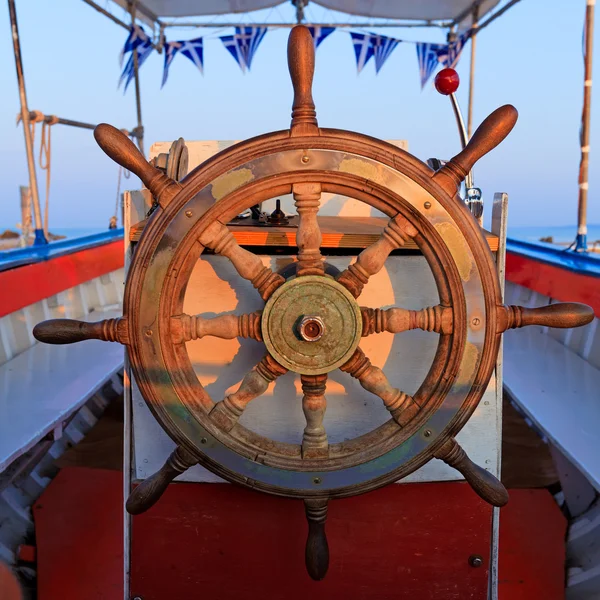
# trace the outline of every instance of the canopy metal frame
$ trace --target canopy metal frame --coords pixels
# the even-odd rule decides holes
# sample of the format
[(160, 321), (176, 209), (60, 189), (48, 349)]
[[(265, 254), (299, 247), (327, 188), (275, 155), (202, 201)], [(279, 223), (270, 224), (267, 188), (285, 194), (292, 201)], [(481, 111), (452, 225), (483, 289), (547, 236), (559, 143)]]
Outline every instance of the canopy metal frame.
[[(8, 6), (19, 95), (20, 107), (20, 117), (23, 127), (29, 179), (29, 189), (33, 211), (34, 221), (34, 245), (44, 245), (48, 243), (47, 236), (47, 213), (44, 216), (46, 227), (43, 223), (33, 145), (33, 134), (30, 123), (35, 122), (36, 113), (29, 110), (27, 97), (15, 0), (8, 0)], [(143, 127), (141, 111), (141, 99), (137, 58), (137, 50), (134, 50), (134, 71), (136, 92), (137, 126), (126, 133), (130, 136), (136, 138), (139, 148), (143, 153)], [(85, 129), (94, 129), (95, 125), (75, 120), (56, 117), (52, 115), (42, 115), (44, 122), (50, 125), (58, 124)], [(88, 3), (118, 24), (129, 30), (129, 26), (90, 0)], [(132, 22), (135, 22), (135, 8), (131, 8)]]
[[(470, 7), (450, 21), (405, 21), (395, 20), (336, 23), (314, 23), (302, 21), (305, 25), (364, 29), (422, 27), (448, 28), (450, 36), (455, 34), (456, 27), (470, 15), (472, 19), (471, 51), (469, 77), (467, 117), (468, 138), (472, 132), (477, 37), (480, 32), (522, 0), (511, 0), (479, 23), (481, 0), (473, 0)], [(587, 251), (586, 222), (588, 183), (589, 138), (591, 112), (591, 73), (593, 40), (594, 0), (587, 0), (586, 23), (587, 41), (585, 57), (584, 95), (581, 134), (581, 151), (582, 155), (579, 179), (578, 224), (577, 237), (574, 246), (577, 251)], [(38, 230), (38, 220), (41, 224), (38, 189), (33, 156), (33, 143), (29, 127), (29, 111), (26, 98), (25, 85), (16, 17), (15, 0), (8, 0), (13, 36), (14, 49), (19, 89), (32, 196), (36, 221), (36, 243), (46, 243), (45, 237)], [(275, 22), (253, 23), (201, 21), (163, 21), (139, 0), (127, 0), (132, 23), (139, 20), (152, 23), (153, 27), (158, 29), (156, 49), (161, 52), (165, 29), (170, 27), (215, 28), (250, 26), (254, 27), (289, 28), (295, 26), (297, 22)], [(136, 49), (133, 53), (137, 122), (137, 126), (134, 130), (140, 151), (144, 152), (140, 81)], [(129, 30), (131, 25), (120, 19), (93, 0), (82, 0), (87, 4), (121, 27)], [(303, 11), (299, 10), (297, 14), (303, 18)]]

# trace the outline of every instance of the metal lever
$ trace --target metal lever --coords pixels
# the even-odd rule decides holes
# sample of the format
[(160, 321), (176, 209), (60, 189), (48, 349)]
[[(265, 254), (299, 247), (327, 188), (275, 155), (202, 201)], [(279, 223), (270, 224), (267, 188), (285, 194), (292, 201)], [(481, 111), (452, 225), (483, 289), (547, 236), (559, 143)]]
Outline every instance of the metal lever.
[[(435, 78), (435, 85), (436, 89), (440, 94), (449, 96), (457, 123), (462, 148), (464, 149), (468, 142), (468, 136), (458, 101), (455, 93), (459, 87), (460, 81), (458, 73), (453, 69), (446, 68), (440, 71)], [(472, 170), (468, 171), (465, 182), (467, 189), (473, 188), (473, 177)]]
[[(436, 89), (441, 95), (449, 95), (458, 127), (461, 144), (463, 149), (467, 146), (468, 140), (468, 135), (457, 98), (455, 93), (458, 88), (460, 81), (458, 74), (454, 69), (444, 69), (438, 73), (435, 79), (435, 85)], [(470, 169), (467, 174), (465, 180), (466, 195), (465, 196), (465, 202), (473, 215), (481, 224), (483, 215), (483, 202), (481, 189), (474, 187), (473, 171)]]

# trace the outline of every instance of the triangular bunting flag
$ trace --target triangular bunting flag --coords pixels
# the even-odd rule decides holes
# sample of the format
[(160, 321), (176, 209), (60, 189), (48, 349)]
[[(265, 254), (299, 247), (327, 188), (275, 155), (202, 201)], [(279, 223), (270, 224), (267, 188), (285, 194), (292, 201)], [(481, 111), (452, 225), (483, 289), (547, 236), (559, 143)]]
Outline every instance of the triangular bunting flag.
[(132, 51), (137, 48), (142, 44), (147, 43), (150, 39), (142, 27), (136, 24), (131, 27), (129, 35), (121, 52), (120, 57), (120, 65), (122, 66), (125, 54)]
[[(134, 77), (135, 73), (134, 66), (134, 54), (132, 52), (120, 77), (118, 87), (124, 82), (125, 82), (123, 94), (125, 93), (129, 84)], [(143, 42), (142, 42), (136, 46), (138, 58), (138, 71), (154, 49), (153, 42), (149, 39)]]
[(359, 74), (374, 54), (372, 42), (373, 35), (350, 32), (355, 53), (358, 74)]
[(307, 28), (312, 35), (316, 50), (319, 46), (329, 35), (335, 31), (335, 27), (309, 26)]
[(183, 41), (169, 42), (165, 43), (165, 58), (162, 83), (161, 88), (164, 86), (167, 80), (169, 67), (175, 56), (179, 52), (190, 59), (203, 74), (203, 37), (187, 41)]
[(267, 31), (267, 27), (236, 27), (236, 33), (232, 36), (221, 36), (220, 39), (239, 65), (243, 72), (250, 69), (253, 58), (256, 51)]
[(374, 56), (376, 72), (378, 73), (385, 62), (401, 41), (396, 39), (383, 36), (377, 36), (373, 38), (372, 43), (374, 51)]
[(448, 68), (455, 68), (458, 62), (464, 46), (470, 37), (471, 31), (469, 30), (461, 35), (453, 42), (448, 44), (448, 48), (446, 58), (443, 62), (444, 66)]
[(432, 74), (440, 63), (440, 55), (445, 51), (447, 51), (447, 45), (443, 44), (423, 43), (420, 42), (416, 44), (416, 48), (419, 66), (421, 83), (422, 90)]

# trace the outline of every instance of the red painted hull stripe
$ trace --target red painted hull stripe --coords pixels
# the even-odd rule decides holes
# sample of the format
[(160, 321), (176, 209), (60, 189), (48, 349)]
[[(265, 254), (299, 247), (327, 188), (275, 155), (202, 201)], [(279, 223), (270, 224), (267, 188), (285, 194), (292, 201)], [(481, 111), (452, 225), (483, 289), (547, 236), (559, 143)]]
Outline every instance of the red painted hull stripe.
[[(112, 243), (22, 267), (0, 272), (0, 317), (4, 316), (75, 286), (120, 268), (123, 266), (123, 242), (120, 240)], [(586, 303), (594, 309), (596, 316), (600, 317), (600, 283), (599, 278), (564, 269), (511, 252), (507, 252), (506, 279), (544, 295), (560, 301), (573, 301)]]
[(4, 316), (28, 306), (85, 282), (123, 267), (124, 261), (123, 240), (115, 242), (6, 271), (0, 272), (0, 317)]
[(592, 307), (597, 317), (600, 317), (600, 278), (557, 267), (548, 263), (540, 262), (519, 254), (508, 252), (506, 263), (506, 280), (532, 290), (556, 300), (567, 302), (582, 302)]

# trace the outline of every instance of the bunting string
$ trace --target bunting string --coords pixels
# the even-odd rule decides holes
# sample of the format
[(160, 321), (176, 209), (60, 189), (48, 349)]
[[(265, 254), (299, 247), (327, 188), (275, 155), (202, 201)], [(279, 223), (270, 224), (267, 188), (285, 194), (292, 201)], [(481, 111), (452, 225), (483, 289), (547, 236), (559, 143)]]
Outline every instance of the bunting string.
[[(400, 43), (415, 43), (422, 90), (437, 68), (441, 66), (455, 68), (460, 58), (462, 52), (473, 31), (469, 30), (447, 43), (410, 42), (369, 32), (350, 32), (358, 73), (361, 73), (372, 57), (375, 67), (375, 73), (379, 73), (385, 63)], [(267, 27), (236, 27), (233, 35), (218, 36), (220, 40), (239, 66), (243, 73), (250, 70), (256, 52), (267, 32)], [(133, 25), (130, 30), (120, 55), (121, 67), (127, 54), (130, 54), (119, 80), (119, 87), (124, 83), (124, 93), (134, 76), (133, 50), (137, 50), (139, 70), (155, 47), (151, 38), (140, 25)], [(204, 71), (204, 38), (200, 37), (190, 40), (164, 42), (164, 63), (161, 89), (166, 84), (170, 66), (178, 54), (185, 56), (197, 67), (202, 75)], [(313, 39), (316, 50), (326, 38), (336, 31), (336, 27), (308, 26), (308, 29)]]

